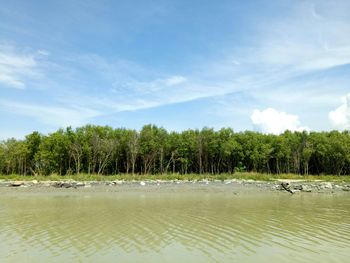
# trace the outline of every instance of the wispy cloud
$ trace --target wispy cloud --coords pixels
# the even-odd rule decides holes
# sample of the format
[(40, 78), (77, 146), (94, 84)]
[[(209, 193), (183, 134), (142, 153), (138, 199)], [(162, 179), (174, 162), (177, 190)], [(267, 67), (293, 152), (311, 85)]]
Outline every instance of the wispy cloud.
[[(339, 5), (328, 1), (307, 1), (297, 2), (293, 1), (291, 7), (285, 11), (283, 18), (273, 15), (257, 21), (254, 33), (244, 45), (236, 45), (233, 41), (229, 43), (218, 52), (216, 57), (210, 57), (203, 53), (202, 58), (189, 59), (190, 63), (179, 70), (159, 67), (145, 66), (142, 62), (129, 60), (120, 56), (109, 56), (63, 51), (58, 55), (53, 50), (47, 51), (39, 48), (35, 50), (8, 46), (0, 46), (0, 85), (5, 87), (23, 89), (30, 83), (37, 87), (45, 87), (45, 93), (35, 95), (44, 96), (48, 106), (40, 106), (32, 101), (9, 100), (0, 102), (8, 111), (35, 118), (46, 124), (55, 125), (78, 125), (98, 116), (114, 114), (126, 111), (134, 111), (206, 98), (220, 98), (223, 102), (222, 111), (239, 111), (232, 103), (230, 94), (242, 92), (249, 95), (257, 105), (248, 102), (240, 104), (240, 113), (249, 121), (251, 109), (272, 107), (264, 111), (255, 111), (254, 123), (264, 130), (274, 132), (286, 128), (297, 130), (302, 127), (297, 116), (275, 110), (273, 108), (281, 109), (287, 112), (296, 112), (292, 108), (301, 103), (304, 110), (311, 105), (326, 105), (331, 108), (340, 92), (344, 95), (344, 83), (334, 79), (332, 88), (322, 77), (306, 80), (302, 79), (320, 72), (325, 73), (332, 68), (350, 64), (350, 19), (347, 14), (350, 7), (349, 1), (339, 1)], [(266, 121), (271, 114), (280, 120), (282, 126)], [(341, 110), (334, 110), (338, 118), (344, 111), (343, 104)], [(287, 125), (282, 118), (291, 122), (292, 126)], [(277, 107), (283, 103), (285, 107)]]
[(8, 101), (0, 100), (0, 105), (2, 109), (12, 113), (19, 114), (25, 116), (32, 117), (46, 124), (56, 127), (77, 126), (85, 124), (93, 118), (99, 115), (99, 112), (94, 110), (85, 108), (75, 107), (74, 106), (69, 108), (65, 107), (53, 106), (41, 106), (33, 104), (13, 102)]
[(37, 70), (38, 62), (37, 63), (38, 56), (43, 55), (44, 50), (40, 50), (38, 53), (22, 52), (18, 51), (12, 46), (4, 45), (0, 45), (0, 84), (5, 87), (21, 89), (25, 89), (25, 79), (38, 77), (39, 73)]
[[(192, 80), (186, 76), (178, 74), (169, 74), (161, 72), (157, 72), (153, 69), (146, 68), (136, 63), (129, 61), (114, 59), (106, 59), (97, 55), (84, 55), (82, 56), (70, 56), (66, 71), (70, 72), (68, 79), (70, 88), (73, 84), (76, 89), (70, 90), (64, 89), (60, 91), (61, 96), (56, 96), (62, 104), (68, 101), (76, 103), (82, 107), (93, 107), (109, 114), (113, 111), (116, 112), (141, 110), (165, 105), (189, 101), (218, 95), (227, 93), (227, 87), (219, 83), (209, 83), (196, 79)], [(80, 71), (75, 70), (79, 67), (84, 73), (84, 77)], [(89, 77), (93, 76), (92, 82), (88, 83)], [(82, 98), (79, 101), (75, 100), (76, 97)], [(97, 78), (99, 82), (95, 84)], [(88, 89), (89, 92), (83, 92)]]
[(187, 79), (185, 77), (181, 76), (173, 76), (165, 80), (165, 85), (168, 86), (175, 86), (183, 83), (187, 81)]
[[(339, 10), (331, 10), (327, 2), (322, 4), (312, 3), (296, 3), (282, 23), (271, 21), (258, 27), (258, 38), (253, 40), (251, 44), (244, 47), (227, 49), (224, 53), (224, 57), (213, 60), (206, 60), (200, 61), (184, 70), (184, 74), (162, 72), (155, 69), (145, 67), (138, 63), (121, 59), (108, 59), (94, 54), (69, 56), (69, 62), (66, 66), (68, 72), (71, 68), (70, 85), (74, 85), (78, 93), (72, 93), (72, 97), (81, 96), (85, 98), (80, 106), (93, 105), (101, 111), (113, 110), (117, 112), (143, 109), (204, 98), (220, 96), (244, 90), (256, 94), (272, 94), (277, 90), (282, 93), (291, 87), (290, 82), (306, 74), (345, 64), (350, 62), (350, 40), (343, 36), (350, 30), (350, 19), (346, 18), (338, 19)], [(306, 90), (296, 87), (300, 98), (310, 98), (310, 96), (304, 96), (305, 92), (318, 96), (317, 92), (310, 87)], [(85, 85), (96, 86), (89, 90), (89, 95), (85, 95)], [(61, 100), (73, 101), (69, 97), (65, 92)], [(90, 85), (86, 72), (95, 78)], [(83, 74), (75, 69), (82, 69)], [(284, 84), (289, 82), (288, 87)]]
[(130, 79), (123, 82), (119, 81), (119, 82), (113, 84), (114, 88), (111, 90), (115, 93), (123, 92), (126, 91), (130, 91), (137, 92), (141, 95), (142, 94), (151, 93), (161, 91), (170, 87), (178, 86), (187, 82), (187, 78), (183, 76), (177, 75), (173, 76), (171, 76), (167, 78), (160, 78), (149, 81), (139, 81), (134, 79)]
[(265, 36), (261, 38), (259, 47), (253, 55), (260, 62), (273, 65), (289, 66), (295, 70), (305, 71), (312, 70), (323, 69), (345, 64), (350, 63), (350, 39), (347, 37), (350, 33), (350, 18), (346, 15), (346, 11), (350, 6), (349, 1), (337, 1), (337, 4), (327, 1), (306, 1), (297, 3), (291, 7), (290, 16), (284, 17), (283, 22), (263, 24), (262, 27)]

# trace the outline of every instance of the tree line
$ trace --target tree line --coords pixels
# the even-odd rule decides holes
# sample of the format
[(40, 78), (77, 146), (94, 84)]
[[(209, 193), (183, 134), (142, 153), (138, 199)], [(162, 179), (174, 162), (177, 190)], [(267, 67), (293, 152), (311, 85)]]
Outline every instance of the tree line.
[(93, 174), (110, 174), (129, 173), (133, 174), (196, 173), (200, 174), (205, 173), (215, 174), (224, 173), (232, 173), (240, 171), (268, 173), (325, 174), (337, 175), (350, 174), (350, 138), (349, 131), (311, 132), (296, 132), (286, 131), (280, 135), (265, 134), (249, 131), (235, 133), (231, 128), (224, 128), (217, 131), (211, 128), (204, 128), (200, 130), (188, 130), (180, 132), (169, 132), (163, 128), (152, 125), (146, 125), (139, 131), (121, 128), (114, 129), (108, 126), (99, 126), (88, 125), (74, 129), (68, 127), (47, 135), (34, 132), (28, 135), (22, 140), (12, 138), (0, 142), (0, 174), (42, 175), (57, 174), (63, 175), (84, 173)]

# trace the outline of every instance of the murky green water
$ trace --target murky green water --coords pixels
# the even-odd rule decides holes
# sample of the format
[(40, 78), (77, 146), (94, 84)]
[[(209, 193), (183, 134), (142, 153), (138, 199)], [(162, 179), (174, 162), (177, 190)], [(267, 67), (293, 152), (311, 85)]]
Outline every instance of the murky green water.
[(0, 199), (0, 262), (280, 262), (349, 262), (350, 254), (350, 194), (306, 194), (293, 195), (277, 193), (244, 193), (236, 195), (229, 191), (154, 191), (92, 192), (78, 192), (64, 189), (52, 192), (30, 193), (15, 192), (3, 194)]

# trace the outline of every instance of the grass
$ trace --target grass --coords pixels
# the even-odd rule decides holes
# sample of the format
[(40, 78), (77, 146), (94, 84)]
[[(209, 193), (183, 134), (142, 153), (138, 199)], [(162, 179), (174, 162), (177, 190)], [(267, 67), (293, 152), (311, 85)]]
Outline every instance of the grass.
[(41, 175), (36, 176), (30, 175), (25, 176), (16, 174), (6, 175), (0, 175), (0, 179), (12, 181), (11, 180), (29, 181), (33, 180), (44, 181), (60, 181), (65, 180), (88, 181), (106, 181), (121, 180), (130, 181), (134, 180), (138, 181), (147, 180), (204, 180), (202, 179), (213, 180), (240, 179), (262, 181), (271, 181), (279, 179), (285, 179), (294, 180), (298, 179), (302, 180), (311, 181), (319, 180), (326, 181), (343, 181), (350, 182), (350, 176), (322, 175), (309, 175), (287, 174), (269, 174), (257, 173), (237, 172), (233, 174), (189, 174), (151, 174), (143, 175), (135, 174), (137, 175), (127, 174), (108, 175), (86, 174), (78, 174), (59, 176), (61, 175), (53, 174), (47, 176)]

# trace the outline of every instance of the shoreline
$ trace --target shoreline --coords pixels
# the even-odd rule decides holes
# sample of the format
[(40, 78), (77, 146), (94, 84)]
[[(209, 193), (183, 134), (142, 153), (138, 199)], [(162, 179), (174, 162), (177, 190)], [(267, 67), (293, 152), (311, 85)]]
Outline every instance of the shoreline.
[(83, 191), (100, 191), (104, 192), (117, 191), (131, 191), (135, 190), (158, 191), (161, 189), (165, 191), (170, 190), (190, 191), (195, 190), (217, 190), (222, 191), (231, 190), (238, 193), (245, 192), (283, 192), (287, 194), (308, 193), (350, 193), (350, 184), (347, 182), (330, 182), (319, 180), (312, 181), (297, 179), (277, 179), (274, 181), (262, 181), (247, 179), (207, 180), (209, 179), (195, 180), (134, 180), (128, 181), (124, 180), (84, 181), (79, 181), (70, 179), (57, 181), (50, 180), (40, 181), (36, 180), (20, 181), (8, 180), (0, 179), (0, 192), (18, 192), (17, 190), (26, 192), (59, 191), (65, 189), (76, 192)]
[(44, 175), (38, 174), (34, 175), (4, 174), (0, 174), (0, 181), (31, 181), (35, 180), (40, 181), (63, 181), (67, 180), (84, 181), (143, 181), (148, 180), (159, 181), (196, 181), (207, 180), (211, 181), (238, 180), (271, 181), (273, 182), (282, 180), (291, 181), (308, 181), (315, 182), (319, 181), (340, 182), (348, 182), (350, 185), (350, 175), (305, 175), (290, 173), (274, 174), (251, 172), (236, 172), (234, 173), (230, 173), (210, 174), (206, 173), (200, 174), (195, 173), (185, 174), (172, 173), (162, 174), (89, 174), (85, 173), (61, 175), (55, 174)]

